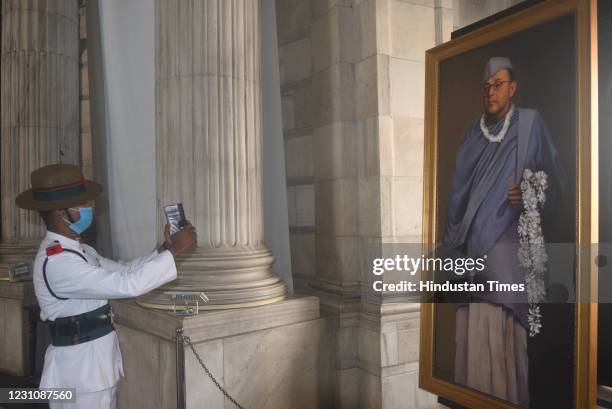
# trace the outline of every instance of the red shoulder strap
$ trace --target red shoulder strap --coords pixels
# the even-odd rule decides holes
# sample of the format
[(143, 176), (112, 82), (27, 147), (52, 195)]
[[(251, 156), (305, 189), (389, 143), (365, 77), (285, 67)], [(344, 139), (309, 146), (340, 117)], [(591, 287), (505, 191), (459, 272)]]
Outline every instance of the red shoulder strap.
[(49, 256), (55, 255), (60, 253), (64, 250), (59, 242), (46, 248), (46, 255)]

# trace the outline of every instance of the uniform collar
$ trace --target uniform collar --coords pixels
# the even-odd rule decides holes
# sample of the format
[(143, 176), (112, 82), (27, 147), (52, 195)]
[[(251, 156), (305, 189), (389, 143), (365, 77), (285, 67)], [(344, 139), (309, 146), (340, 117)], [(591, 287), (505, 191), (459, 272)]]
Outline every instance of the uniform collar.
[(78, 249), (81, 249), (81, 244), (78, 240), (74, 240), (69, 238), (65, 236), (51, 231), (47, 231), (46, 238), (51, 242), (58, 241), (62, 247)]

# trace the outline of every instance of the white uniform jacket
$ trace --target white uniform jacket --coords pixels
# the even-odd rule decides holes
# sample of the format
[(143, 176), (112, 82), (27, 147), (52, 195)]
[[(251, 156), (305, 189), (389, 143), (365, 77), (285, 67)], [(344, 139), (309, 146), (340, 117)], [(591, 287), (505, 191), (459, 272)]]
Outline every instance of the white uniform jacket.
[[(127, 298), (139, 296), (175, 279), (177, 274), (174, 258), (169, 251), (155, 252), (130, 262), (117, 262), (102, 257), (90, 246), (52, 232), (47, 233), (41, 244), (35, 259), (33, 269), (33, 279), (36, 296), (41, 310), (40, 316), (42, 320), (53, 320), (57, 318), (76, 315), (94, 310), (108, 303), (108, 299)], [(114, 331), (104, 336), (81, 344), (66, 346), (57, 346), (49, 345), (46, 351), (42, 376), (40, 384), (40, 388), (76, 388), (77, 393), (86, 393), (112, 388), (123, 374), (122, 359), (116, 332)], [(47, 259), (46, 248), (59, 242), (62, 248), (77, 251), (85, 257), (87, 262), (77, 255), (66, 251), (49, 256), (46, 266), (46, 274), (49, 286), (56, 295), (67, 300), (56, 299), (48, 290), (43, 277), (43, 262)]]

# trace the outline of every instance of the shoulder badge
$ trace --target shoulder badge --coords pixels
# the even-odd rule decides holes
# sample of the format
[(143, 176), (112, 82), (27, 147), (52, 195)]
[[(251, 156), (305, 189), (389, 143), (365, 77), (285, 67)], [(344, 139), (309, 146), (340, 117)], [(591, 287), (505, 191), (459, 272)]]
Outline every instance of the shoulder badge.
[(46, 248), (46, 255), (49, 256), (55, 255), (63, 252), (63, 249), (60, 243), (56, 243)]

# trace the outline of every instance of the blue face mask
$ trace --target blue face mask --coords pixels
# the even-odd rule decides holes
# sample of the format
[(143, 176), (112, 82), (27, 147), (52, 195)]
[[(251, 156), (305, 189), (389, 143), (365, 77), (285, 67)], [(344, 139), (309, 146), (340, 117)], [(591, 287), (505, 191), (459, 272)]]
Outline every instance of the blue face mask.
[(72, 209), (78, 211), (80, 216), (79, 220), (75, 222), (71, 222), (68, 227), (78, 235), (79, 235), (91, 226), (93, 219), (93, 207), (81, 207), (83, 208), (78, 208)]

